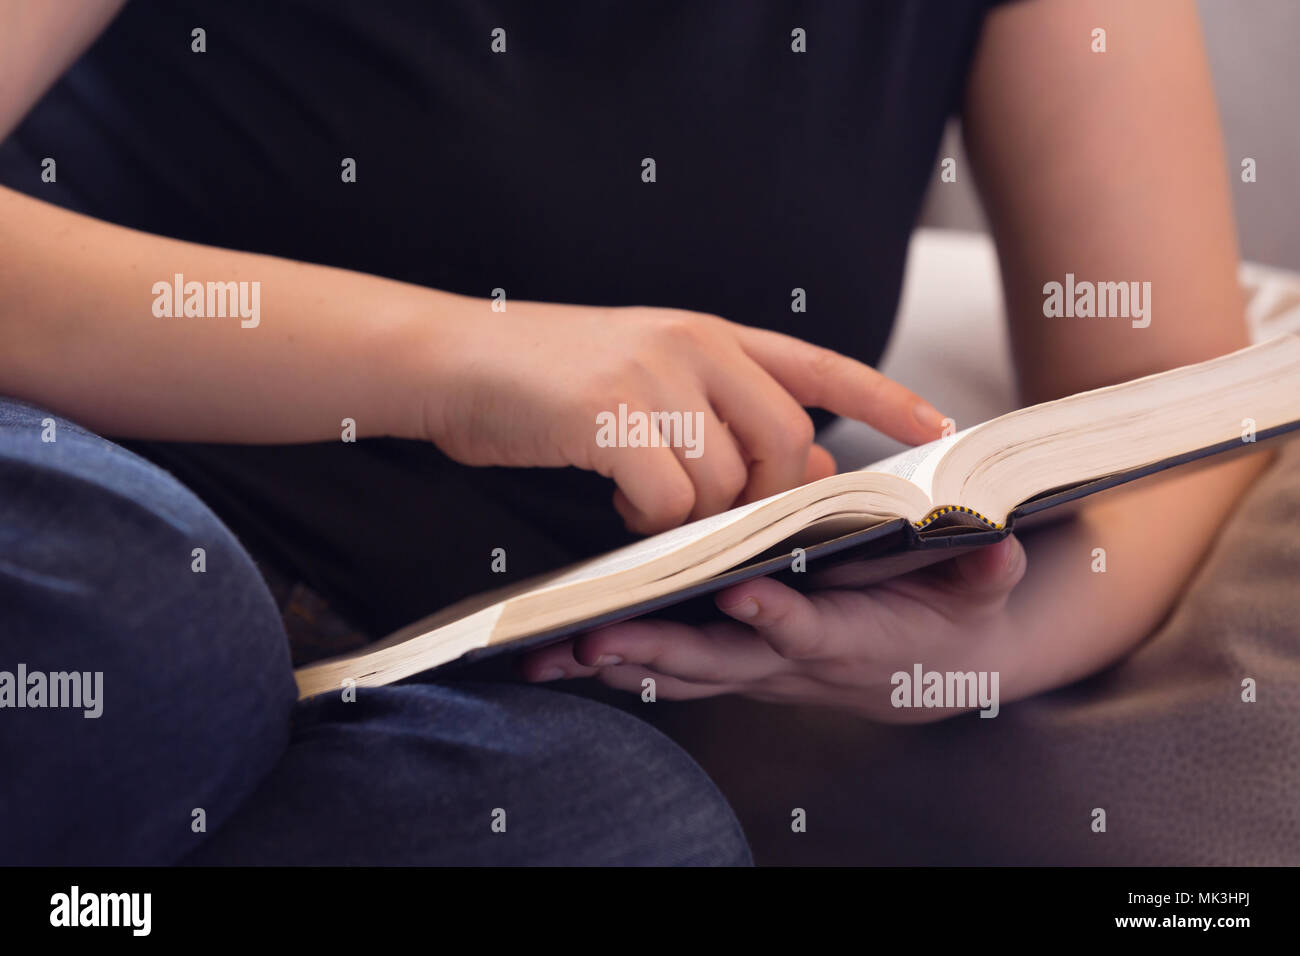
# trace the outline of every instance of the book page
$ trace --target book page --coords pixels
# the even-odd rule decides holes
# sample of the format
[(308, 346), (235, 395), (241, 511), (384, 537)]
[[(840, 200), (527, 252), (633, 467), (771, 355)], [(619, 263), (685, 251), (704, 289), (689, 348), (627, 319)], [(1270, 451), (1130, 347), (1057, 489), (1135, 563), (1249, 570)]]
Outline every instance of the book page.
[(938, 465), (950, 448), (963, 437), (974, 430), (969, 428), (926, 444), (914, 447), (860, 469), (864, 472), (879, 472), (894, 475), (909, 481), (921, 488), (933, 504), (940, 504), (934, 501), (932, 491), (934, 475)]
[(1004, 523), (1013, 510), (1036, 496), (1110, 476), (1129, 475), (1163, 462), (1177, 464), (1202, 451), (1235, 449), (1254, 441), (1253, 436), (1300, 421), (1300, 337), (1287, 335), (1216, 358), (1021, 409), (978, 426), (980, 436), (949, 449), (932, 480), (935, 505), (962, 505), (995, 525)]
[(547, 582), (547, 587), (598, 577), (643, 564), (702, 539), (717, 530), (741, 519), (780, 496), (776, 495), (726, 512), (692, 522), (618, 549), (575, 566), (565, 573)]
[[(891, 487), (888, 482), (866, 482), (852, 476), (866, 473), (861, 471), (838, 474), (690, 523), (618, 549), (574, 566), (545, 581), (541, 587), (548, 589), (611, 575), (654, 562), (668, 555), (694, 547), (718, 533), (737, 525), (747, 525), (745, 536), (789, 515), (810, 507), (824, 499), (866, 494), (871, 496), (869, 512), (874, 515), (899, 515), (914, 512), (925, 505), (903, 488)], [(768, 516), (753, 518), (755, 513), (767, 509)], [(697, 553), (701, 559), (710, 552), (706, 549)]]

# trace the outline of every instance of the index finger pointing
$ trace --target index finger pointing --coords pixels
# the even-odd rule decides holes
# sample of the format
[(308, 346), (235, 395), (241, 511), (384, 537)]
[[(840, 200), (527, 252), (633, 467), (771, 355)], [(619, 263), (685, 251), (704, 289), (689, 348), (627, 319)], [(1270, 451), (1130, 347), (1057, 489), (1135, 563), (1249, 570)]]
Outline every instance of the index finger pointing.
[(818, 407), (868, 424), (895, 439), (913, 444), (928, 442), (940, 437), (946, 420), (932, 405), (910, 390), (863, 363), (828, 349), (780, 333), (736, 325), (738, 340), (745, 352), (773, 376), (801, 405)]

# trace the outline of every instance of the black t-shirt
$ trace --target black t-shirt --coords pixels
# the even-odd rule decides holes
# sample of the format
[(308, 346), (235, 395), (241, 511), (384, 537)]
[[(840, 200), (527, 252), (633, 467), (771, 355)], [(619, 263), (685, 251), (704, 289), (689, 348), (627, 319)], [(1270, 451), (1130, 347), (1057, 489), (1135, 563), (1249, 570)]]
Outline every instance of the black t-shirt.
[[(957, 106), (988, 0), (872, 0), (810, 3), (713, 0), (649, 3), (452, 0), (219, 0), (134, 0), (0, 149), (0, 182), (115, 223), (183, 239), (349, 268), (470, 295), (592, 304), (681, 307), (786, 332), (874, 363), (893, 323), (908, 236), (930, 177), (943, 124)], [(380, 634), (457, 599), (626, 541), (604, 478), (571, 470), (467, 469), (420, 442), (373, 440), (271, 448), (133, 443), (196, 488), (263, 561), (300, 578), (366, 630)], [(58, 160), (58, 183), (40, 182), (42, 157)], [(491, 572), (491, 551), (506, 548), (508, 574)], [(341, 162), (356, 160), (356, 183), (342, 182)], [(795, 287), (805, 289), (807, 312), (790, 309)], [(193, 29), (205, 30), (206, 53), (191, 51)], [(654, 158), (656, 182), (642, 181), (643, 159)], [(495, 29), (504, 30), (505, 53), (492, 50)]]

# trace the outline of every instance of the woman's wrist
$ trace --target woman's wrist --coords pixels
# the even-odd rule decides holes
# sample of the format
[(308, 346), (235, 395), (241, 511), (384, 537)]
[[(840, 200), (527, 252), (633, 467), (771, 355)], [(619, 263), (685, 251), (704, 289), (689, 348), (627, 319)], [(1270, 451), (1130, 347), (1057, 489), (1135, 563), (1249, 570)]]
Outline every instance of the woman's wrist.
[(400, 304), (398, 316), (373, 342), (374, 357), (370, 363), (378, 422), (382, 435), (438, 443), (449, 406), (469, 359), (468, 346), (475, 322), (482, 322), (491, 309), (485, 300), (422, 288), (420, 295)]

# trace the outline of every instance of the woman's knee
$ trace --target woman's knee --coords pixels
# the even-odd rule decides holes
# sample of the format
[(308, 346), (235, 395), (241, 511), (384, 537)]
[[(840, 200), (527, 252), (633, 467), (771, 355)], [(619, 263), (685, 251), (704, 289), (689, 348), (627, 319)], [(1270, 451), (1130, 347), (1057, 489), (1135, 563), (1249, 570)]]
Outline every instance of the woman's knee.
[(223, 820), (270, 768), (285, 746), (294, 693), (287, 646), (273, 602), (255, 567), (229, 531), (191, 492), (157, 467), (67, 422), (17, 402), (0, 402), (0, 671), (11, 673), (12, 700), (1, 714), (0, 761), (17, 770), (0, 790), (7, 835), (0, 839), (0, 858), (52, 862), (163, 862), (183, 856), (208, 826)]
[(522, 749), (537, 768), (536, 776), (522, 795), (526, 808), (552, 807), (557, 814), (567, 812), (568, 823), (582, 835), (560, 850), (567, 861), (588, 865), (749, 865), (752, 860), (746, 839), (730, 804), (701, 767), (676, 743), (643, 720), (621, 710), (582, 697), (546, 689), (517, 687), (497, 690), (532, 731)]

